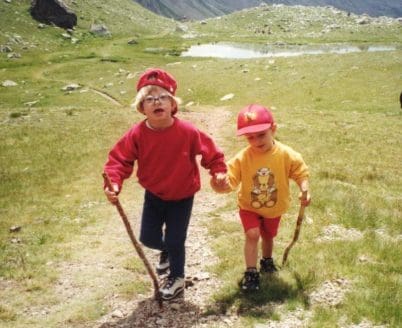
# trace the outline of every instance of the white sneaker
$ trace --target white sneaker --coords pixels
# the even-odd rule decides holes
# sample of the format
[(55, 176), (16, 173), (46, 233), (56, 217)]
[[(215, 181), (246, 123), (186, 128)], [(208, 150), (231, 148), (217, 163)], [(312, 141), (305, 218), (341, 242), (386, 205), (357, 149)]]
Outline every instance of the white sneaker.
[(185, 281), (184, 278), (178, 277), (169, 277), (161, 288), (160, 291), (161, 296), (163, 300), (170, 300), (174, 298), (180, 294), (184, 289), (185, 285)]

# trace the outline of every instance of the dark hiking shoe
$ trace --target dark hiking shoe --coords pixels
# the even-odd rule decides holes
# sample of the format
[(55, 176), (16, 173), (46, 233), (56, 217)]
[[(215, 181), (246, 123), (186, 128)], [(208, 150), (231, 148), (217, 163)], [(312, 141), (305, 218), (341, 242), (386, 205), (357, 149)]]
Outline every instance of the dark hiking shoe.
[(168, 277), (164, 284), (162, 286), (160, 290), (160, 294), (162, 299), (165, 300), (170, 300), (176, 297), (177, 296), (184, 290), (185, 286), (185, 282), (184, 278), (178, 277)]
[(246, 271), (242, 280), (241, 281), (240, 285), (242, 290), (245, 291), (252, 291), (259, 290), (259, 274), (256, 270), (254, 271)]
[(274, 264), (274, 263), (272, 258), (262, 258), (260, 261), (260, 272), (263, 273), (274, 273), (278, 271)]
[(158, 275), (163, 275), (169, 269), (170, 265), (168, 257), (168, 252), (166, 251), (162, 251), (160, 254), (159, 262), (156, 267), (156, 272), (157, 270)]

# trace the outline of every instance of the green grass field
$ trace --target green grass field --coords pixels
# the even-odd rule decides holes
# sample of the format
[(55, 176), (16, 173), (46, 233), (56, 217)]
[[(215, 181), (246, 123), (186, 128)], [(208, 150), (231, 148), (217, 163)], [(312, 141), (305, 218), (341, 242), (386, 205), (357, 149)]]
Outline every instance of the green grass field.
[[(401, 257), (402, 181), (400, 171), (402, 160), (402, 113), (398, 97), (402, 89), (402, 25), (373, 25), (339, 28), (321, 37), (305, 37), (323, 29), (319, 22), (313, 22), (307, 31), (292, 23), (292, 32), (283, 32), (276, 23), (293, 21), (295, 15), (285, 12), (271, 12), (275, 33), (263, 36), (247, 26), (268, 14), (252, 11), (209, 21), (204, 26), (198, 22), (188, 23), (188, 27), (200, 35), (197, 39), (182, 39), (174, 21), (158, 17), (127, 1), (121, 0), (121, 22), (115, 22), (105, 13), (116, 9), (97, 3), (96, 10), (84, 4), (75, 9), (85, 17), (74, 32), (81, 40), (75, 45), (60, 38), (61, 30), (49, 27), (39, 31), (27, 13), (28, 1), (0, 4), (1, 15), (8, 18), (1, 22), (0, 44), (12, 43), (13, 51), (22, 54), (20, 59), (8, 59), (6, 53), (0, 53), (0, 82), (11, 80), (18, 84), (12, 87), (0, 87), (0, 322), (1, 327), (77, 327), (89, 325), (109, 310), (102, 300), (109, 293), (121, 293), (128, 298), (147, 291), (146, 283), (140, 279), (135, 285), (127, 283), (145, 272), (140, 263), (130, 261), (123, 242), (117, 240), (113, 251), (109, 250), (105, 240), (95, 238), (111, 228), (110, 215), (115, 211), (106, 203), (102, 190), (101, 172), (109, 149), (123, 132), (143, 117), (129, 107), (135, 95), (135, 84), (139, 73), (148, 67), (159, 66), (169, 70), (179, 81), (178, 95), (186, 102), (195, 102), (195, 109), (219, 110), (223, 107), (235, 116), (238, 110), (249, 103), (260, 103), (272, 108), (279, 125), (277, 138), (301, 152), (311, 171), (311, 192), (314, 200), (308, 209), (300, 240), (291, 252), (289, 263), (274, 281), (263, 281), (264, 288), (251, 298), (240, 294), (236, 284), (243, 271), (241, 226), (236, 222), (227, 222), (221, 217), (236, 214), (235, 194), (224, 196), (225, 202), (210, 212), (212, 224), (208, 228), (215, 241), (211, 246), (222, 261), (209, 269), (223, 280), (222, 288), (211, 296), (210, 313), (234, 311), (240, 315), (244, 328), (269, 319), (280, 320), (282, 312), (264, 310), (264, 304), (284, 304), (286, 314), (300, 307), (311, 312), (310, 327), (341, 327), (368, 320), (373, 326), (401, 327)], [(178, 53), (192, 44), (214, 41), (241, 41), (271, 43), (282, 40), (292, 44), (337, 42), (397, 45), (397, 51), (268, 59), (236, 60), (177, 57)], [(62, 297), (56, 284), (59, 277), (58, 265), (78, 262), (92, 256), (91, 249), (102, 249), (105, 255), (95, 254), (106, 264), (113, 255), (113, 265), (125, 267), (131, 273), (112, 276), (103, 289), (76, 302), (60, 304)], [(342, 304), (330, 307), (313, 304), (309, 295), (327, 281), (347, 279), (349, 288)], [(235, 120), (217, 127), (222, 147), (229, 158), (245, 145), (235, 137)], [(278, 261), (294, 230), (297, 206), (296, 201), (283, 220), (274, 255)], [(130, 181), (121, 198), (138, 212), (141, 206), (141, 191)], [(96, 38), (87, 32), (88, 23), (99, 20), (106, 22), (112, 31), (112, 38)], [(58, 308), (56, 316), (29, 317), (24, 309)], [(98, 278), (99, 272), (83, 272), (81, 287)], [(12, 35), (20, 35), (29, 47), (9, 41)], [(61, 89), (71, 83), (80, 84), (80, 89), (68, 92)], [(234, 98), (223, 103), (219, 98), (234, 92)], [(330, 234), (327, 227), (336, 227), (340, 233)], [(22, 226), (19, 232), (10, 232), (11, 226)], [(126, 44), (133, 38), (139, 39), (137, 45)], [(351, 24), (346, 18), (336, 24)], [(13, 24), (13, 18), (19, 17), (20, 24)], [(359, 232), (350, 239), (347, 232)]]

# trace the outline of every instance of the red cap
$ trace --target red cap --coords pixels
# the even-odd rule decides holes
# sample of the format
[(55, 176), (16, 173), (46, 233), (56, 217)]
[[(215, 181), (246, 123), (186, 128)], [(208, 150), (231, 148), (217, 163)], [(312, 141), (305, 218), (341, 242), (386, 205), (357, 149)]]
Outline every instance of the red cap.
[(174, 96), (177, 88), (177, 83), (171, 75), (165, 71), (157, 68), (150, 68), (141, 75), (138, 81), (137, 86), (137, 92), (143, 87), (149, 85), (154, 85), (159, 86), (167, 90)]
[(270, 110), (260, 105), (256, 104), (252, 104), (245, 107), (239, 112), (237, 120), (237, 136), (243, 135), (249, 133), (254, 133), (263, 131), (268, 129), (272, 127), (274, 123), (274, 119)]

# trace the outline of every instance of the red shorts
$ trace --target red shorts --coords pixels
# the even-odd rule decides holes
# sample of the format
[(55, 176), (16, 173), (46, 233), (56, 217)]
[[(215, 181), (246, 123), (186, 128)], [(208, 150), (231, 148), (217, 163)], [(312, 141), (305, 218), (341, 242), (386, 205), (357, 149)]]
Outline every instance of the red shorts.
[(252, 228), (259, 227), (261, 236), (264, 239), (270, 239), (274, 238), (277, 234), (280, 221), (281, 217), (269, 218), (265, 218), (256, 213), (250, 211), (239, 209), (239, 213), (243, 226), (245, 232)]

